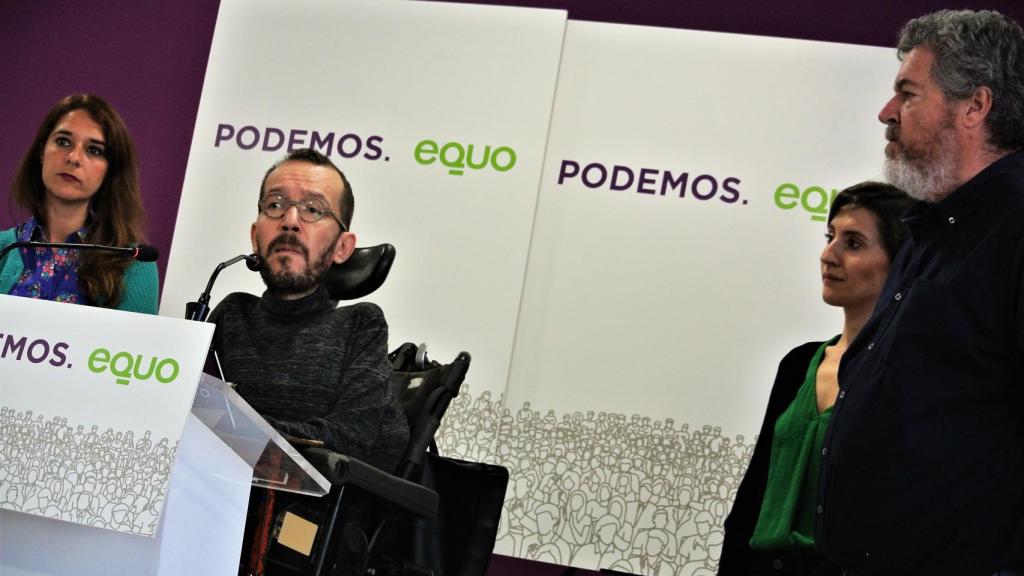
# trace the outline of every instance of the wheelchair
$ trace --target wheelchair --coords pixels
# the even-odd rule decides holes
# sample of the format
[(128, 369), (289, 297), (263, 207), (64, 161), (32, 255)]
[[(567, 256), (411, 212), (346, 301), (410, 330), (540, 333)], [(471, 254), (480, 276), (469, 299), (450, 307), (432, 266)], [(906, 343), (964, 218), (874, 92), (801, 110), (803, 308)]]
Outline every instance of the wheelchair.
[[(425, 345), (404, 344), (388, 355), (394, 370), (389, 384), (405, 414), (410, 427), (409, 443), (394, 475), (358, 460), (320, 447), (295, 445), (303, 456), (332, 483), (329, 494), (319, 498), (253, 487), (239, 574), (246, 576), (341, 575), (372, 576), (484, 576), (495, 540), (509, 472), (504, 467), (440, 457), (434, 438), (450, 402), (458, 395), (472, 358), (464, 351), (446, 365), (427, 358)], [(349, 260), (330, 269), (324, 279), (332, 300), (350, 300), (370, 294), (385, 281), (395, 257), (395, 247), (388, 244), (357, 249)], [(301, 534), (302, 545), (295, 545), (295, 533)]]

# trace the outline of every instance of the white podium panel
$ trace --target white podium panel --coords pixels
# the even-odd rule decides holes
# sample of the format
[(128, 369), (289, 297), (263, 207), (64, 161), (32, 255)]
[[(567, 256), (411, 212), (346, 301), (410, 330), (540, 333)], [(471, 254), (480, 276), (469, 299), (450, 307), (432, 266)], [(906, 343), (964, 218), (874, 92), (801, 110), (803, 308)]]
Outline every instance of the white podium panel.
[(0, 295), (0, 463), (0, 508), (119, 532), (152, 536), (158, 526), (175, 457), (213, 332), (212, 325), (142, 314)]
[(223, 576), (237, 571), (252, 474), (252, 468), (193, 415), (187, 421), (176, 463), (170, 480), (166, 506), (155, 537), (138, 536), (0, 509), (0, 573), (4, 576), (108, 576), (114, 574), (141, 576)]
[(326, 494), (330, 484), (227, 384), (200, 371), (214, 327), (208, 324), (0, 295), (0, 576), (133, 574), (142, 576), (223, 575), (237, 572), (254, 467), (259, 485), (314, 495)]

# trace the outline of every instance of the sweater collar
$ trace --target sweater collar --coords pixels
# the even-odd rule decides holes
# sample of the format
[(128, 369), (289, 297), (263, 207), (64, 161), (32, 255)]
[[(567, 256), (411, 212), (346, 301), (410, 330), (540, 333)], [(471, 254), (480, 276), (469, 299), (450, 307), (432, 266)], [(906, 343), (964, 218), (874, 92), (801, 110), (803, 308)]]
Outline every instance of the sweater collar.
[(302, 298), (293, 300), (286, 300), (277, 298), (268, 290), (264, 292), (260, 299), (259, 305), (260, 309), (272, 316), (282, 319), (288, 319), (297, 320), (331, 310), (337, 307), (337, 301), (331, 299), (322, 282), (315, 292)]

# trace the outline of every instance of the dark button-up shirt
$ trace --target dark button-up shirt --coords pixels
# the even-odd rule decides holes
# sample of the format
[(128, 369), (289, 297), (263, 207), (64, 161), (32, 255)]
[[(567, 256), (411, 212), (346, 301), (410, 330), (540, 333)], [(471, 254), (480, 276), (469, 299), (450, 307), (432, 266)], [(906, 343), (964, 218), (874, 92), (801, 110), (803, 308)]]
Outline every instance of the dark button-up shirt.
[(871, 318), (845, 354), (839, 370), (840, 391), (823, 451), (816, 535), (818, 547), (854, 574), (990, 576), (997, 568), (1024, 566), (1024, 279), (1024, 154), (1016, 153), (997, 161), (938, 204), (918, 203), (906, 216), (912, 235), (893, 261), (890, 274)]

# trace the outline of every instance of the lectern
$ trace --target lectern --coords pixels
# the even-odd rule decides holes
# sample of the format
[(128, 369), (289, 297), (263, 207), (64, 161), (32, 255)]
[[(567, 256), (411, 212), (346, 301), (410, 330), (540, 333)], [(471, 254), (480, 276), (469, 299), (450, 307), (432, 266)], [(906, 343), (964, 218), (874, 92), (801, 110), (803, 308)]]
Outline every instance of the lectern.
[(250, 485), (314, 495), (326, 494), (330, 485), (227, 384), (201, 372), (214, 327), (196, 322), (4, 296), (0, 296), (0, 573), (5, 576), (52, 575), (223, 575), (237, 572)]

